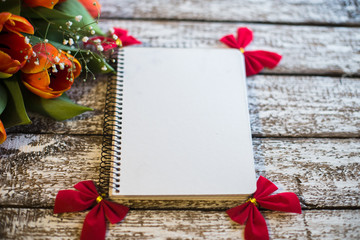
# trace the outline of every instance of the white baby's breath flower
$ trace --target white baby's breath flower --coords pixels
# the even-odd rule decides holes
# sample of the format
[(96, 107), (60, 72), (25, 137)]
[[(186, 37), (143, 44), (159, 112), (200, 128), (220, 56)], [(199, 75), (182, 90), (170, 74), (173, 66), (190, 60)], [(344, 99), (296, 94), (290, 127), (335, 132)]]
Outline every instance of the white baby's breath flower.
[(59, 63), (60, 59), (57, 55), (54, 59), (56, 63)]
[(95, 39), (93, 42), (97, 44), (100, 44), (101, 42), (101, 40), (99, 39)]
[(48, 43), (48, 39), (44, 39), (44, 42), (47, 43)]
[(39, 59), (38, 59), (33, 63), (38, 66), (39, 64)]
[(75, 19), (78, 23), (79, 22), (82, 20), (83, 16), (81, 15), (79, 15), (75, 17)]
[(69, 44), (70, 46), (74, 44), (74, 40), (71, 38), (69, 38)]
[(76, 40), (79, 40), (80, 36), (78, 35), (75, 36)]
[(57, 73), (58, 71), (55, 64), (53, 64), (52, 67), (52, 71), (53, 73)]
[(115, 33), (115, 29), (114, 28), (110, 28), (109, 31), (110, 34), (114, 34)]
[(29, 44), (30, 40), (27, 36), (25, 36), (24, 40), (26, 44)]
[(87, 36), (86, 36), (82, 38), (82, 42), (87, 43), (89, 39)]
[(101, 69), (102, 71), (106, 71), (107, 69), (106, 65), (104, 65)]
[(114, 34), (113, 33), (112, 38), (115, 40), (119, 39), (118, 38), (118, 36)]
[(98, 45), (97, 48), (98, 51), (103, 51), (104, 49), (102, 45)]
[(65, 39), (63, 41), (63, 45), (67, 45), (69, 41)]
[(66, 24), (68, 27), (69, 29), (71, 27), (73, 23), (71, 21), (67, 21)]
[(64, 71), (65, 67), (64, 63), (59, 63), (59, 66), (62, 71), (63, 69)]
[(95, 34), (95, 31), (93, 30), (92, 29), (90, 33), (93, 35)]
[(35, 57), (37, 56), (36, 52), (34, 51), (33, 50), (32, 56)]
[(23, 59), (26, 59), (27, 61), (28, 57), (27, 55), (23, 57), (25, 58)]

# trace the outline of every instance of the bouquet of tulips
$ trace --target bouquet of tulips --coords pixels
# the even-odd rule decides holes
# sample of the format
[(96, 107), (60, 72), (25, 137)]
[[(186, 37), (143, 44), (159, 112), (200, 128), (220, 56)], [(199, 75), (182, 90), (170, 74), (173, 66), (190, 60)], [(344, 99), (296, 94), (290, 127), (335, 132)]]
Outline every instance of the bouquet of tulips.
[(59, 121), (71, 118), (92, 109), (72, 102), (67, 96), (65, 92), (70, 89), (77, 77), (82, 76), (84, 80), (90, 77), (95, 78), (95, 73), (108, 73), (114, 71), (106, 57), (105, 51), (113, 51), (114, 48), (141, 43), (134, 38), (127, 35), (127, 31), (119, 28), (114, 28), (107, 34), (103, 33), (97, 24), (100, 16), (101, 6), (97, 0), (1, 0), (0, 5), (0, 144), (6, 140), (6, 133), (5, 129), (13, 126), (31, 123), (27, 111), (35, 112), (52, 118)]

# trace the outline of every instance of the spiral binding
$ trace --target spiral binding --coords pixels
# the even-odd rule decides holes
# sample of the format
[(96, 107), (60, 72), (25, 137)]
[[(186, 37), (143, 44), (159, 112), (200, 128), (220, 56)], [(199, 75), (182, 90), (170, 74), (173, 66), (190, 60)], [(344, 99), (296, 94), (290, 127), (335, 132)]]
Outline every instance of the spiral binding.
[(108, 76), (107, 88), (105, 102), (104, 119), (103, 134), (103, 138), (101, 158), (99, 178), (99, 190), (102, 196), (107, 197), (111, 187), (116, 193), (120, 193), (120, 178), (121, 142), (122, 109), (122, 98), (124, 71), (124, 49), (120, 49), (114, 52), (111, 57), (113, 59), (117, 59), (114, 64), (117, 68), (117, 74)]

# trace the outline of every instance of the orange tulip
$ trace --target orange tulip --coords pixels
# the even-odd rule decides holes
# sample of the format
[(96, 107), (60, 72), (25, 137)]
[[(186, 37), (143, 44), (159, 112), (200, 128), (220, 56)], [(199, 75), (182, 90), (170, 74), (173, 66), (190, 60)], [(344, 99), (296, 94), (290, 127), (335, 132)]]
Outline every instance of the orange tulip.
[(97, 18), (100, 14), (101, 10), (101, 5), (98, 0), (79, 0), (79, 1), (87, 10), (93, 18)]
[(4, 32), (0, 32), (0, 78), (6, 78), (10, 77), (15, 73), (22, 67), (25, 65), (27, 59), (29, 59), (33, 53), (31, 45), (27, 42), (26, 38), (22, 35), (11, 32), (6, 32), (2, 31)]
[(4, 31), (2, 30), (7, 30), (7, 31), (19, 34), (19, 32), (27, 33), (30, 34), (34, 34), (34, 29), (32, 25), (24, 18), (20, 16), (14, 15), (8, 12), (1, 12), (0, 15), (0, 32)]
[(1, 144), (5, 141), (7, 137), (5, 129), (0, 119), (0, 144)]
[(73, 83), (75, 78), (79, 76), (81, 71), (81, 66), (77, 59), (63, 51), (57, 49), (52, 45), (48, 43), (39, 43), (33, 47), (34, 52), (36, 53), (21, 70), (23, 72), (22, 77), (22, 82), (30, 91), (39, 96), (47, 99), (59, 97), (64, 92), (70, 89)]
[(24, 4), (29, 7), (43, 7), (51, 9), (60, 1), (58, 0), (24, 0)]

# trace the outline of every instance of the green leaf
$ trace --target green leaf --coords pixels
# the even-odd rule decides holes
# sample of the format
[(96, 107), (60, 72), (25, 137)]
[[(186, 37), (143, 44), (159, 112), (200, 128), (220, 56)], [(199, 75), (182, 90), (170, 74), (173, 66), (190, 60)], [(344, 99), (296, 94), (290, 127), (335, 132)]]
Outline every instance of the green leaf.
[[(85, 25), (91, 25), (97, 34), (101, 35), (105, 35), (104, 34), (101, 30), (97, 24), (94, 24), (95, 20), (93, 18), (82, 4), (77, 0), (68, 0), (59, 5), (59, 10), (60, 10), (66, 14), (76, 16), (80, 15), (83, 17), (81, 23)], [(75, 21), (74, 24), (76, 23)]]
[(16, 15), (20, 15), (21, 7), (20, 9), (21, 4), (20, 0), (9, 0), (5, 1), (0, 1), (0, 12), (9, 12)]
[(36, 112), (42, 115), (50, 117), (58, 121), (62, 121), (73, 117), (79, 115), (84, 112), (88, 111), (92, 111), (93, 109), (73, 103), (67, 96), (66, 94), (54, 99), (45, 99), (38, 96), (32, 93), (25, 89), (23, 90), (25, 101), (26, 107), (31, 111)]
[(24, 101), (22, 95), (18, 82), (15, 76), (11, 78), (5, 79), (2, 80), (6, 87), (8, 91), (8, 99), (6, 107), (2, 113), (1, 115), (1, 119), (6, 129), (13, 126), (26, 124), (30, 124), (31, 122), (28, 116), (24, 105)]
[(38, 19), (43, 19), (45, 18), (49, 20), (54, 19), (59, 19), (70, 20), (75, 18), (75, 16), (66, 14), (66, 13), (60, 11), (55, 9), (50, 9), (43, 7), (39, 7), (33, 8), (27, 7), (22, 9), (22, 15), (27, 18)]
[(1, 114), (4, 110), (7, 104), (7, 92), (5, 88), (1, 83), (0, 81), (0, 116)]

